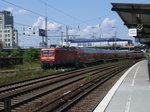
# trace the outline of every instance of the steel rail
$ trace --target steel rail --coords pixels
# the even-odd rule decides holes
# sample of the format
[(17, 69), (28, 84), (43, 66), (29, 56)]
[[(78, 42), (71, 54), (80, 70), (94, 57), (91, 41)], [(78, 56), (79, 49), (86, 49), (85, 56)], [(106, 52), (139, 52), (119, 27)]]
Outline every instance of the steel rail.
[[(14, 87), (14, 83), (9, 84), (9, 85), (5, 85), (3, 88), (6, 87), (7, 87), (6, 89), (2, 89), (2, 87), (0, 89), (0, 94), (4, 92), (12, 90), (23, 87), (33, 85), (31, 84), (39, 83), (40, 82), (49, 80), (64, 76), (70, 74), (80, 72), (80, 70), (86, 71), (87, 69), (89, 72), (89, 69), (92, 68), (96, 69), (94, 68), (96, 67), (90, 67), (90, 68), (82, 69), (74, 71), (71, 71), (66, 73), (66, 72), (55, 74), (53, 74), (45, 76), (40, 77), (33, 79), (26, 80), (22, 82), (19, 81), (18, 83), (16, 82), (15, 84), (23, 83), (27, 82), (28, 82), (28, 83), (27, 84), (17, 85), (19, 86), (15, 86)], [(12, 86), (13, 84), (13, 87), (8, 88), (8, 87), (6, 86), (8, 86), (11, 85)], [(29, 82), (27, 81), (32, 81), (34, 82)], [(101, 66), (104, 67), (106, 66)]]
[[(63, 99), (63, 97), (64, 97), (69, 94), (72, 94), (73, 92), (79, 90), (77, 89), (82, 89), (80, 88), (86, 85), (87, 87), (87, 84), (93, 82), (94, 81), (94, 82), (96, 81), (93, 80), (89, 82), (74, 90), (69, 92), (68, 93), (64, 95), (59, 97), (59, 98), (54, 99), (53, 101), (49, 102), (46, 104), (40, 107), (33, 112), (37, 112), (51, 104), (61, 99)], [(107, 77), (108, 75), (110, 76), (112, 73), (108, 74), (107, 75), (106, 77), (106, 75), (104, 76), (103, 77), (103, 78)], [(120, 68), (116, 70), (115, 69), (115, 73), (117, 70), (117, 72), (121, 70)], [(101, 77), (101, 79), (97, 81), (96, 82), (98, 82), (103, 79)], [(114, 69), (113, 72), (114, 74)], [(82, 90), (85, 91), (87, 90)], [(53, 111), (52, 109), (51, 111)], [(96, 78), (96, 80), (97, 80), (97, 79)], [(91, 85), (90, 84), (90, 86), (91, 86)], [(77, 93), (76, 92), (76, 94), (77, 94)], [(65, 101), (66, 100), (64, 100), (64, 101)], [(57, 108), (57, 107), (56, 106), (56, 108)]]
[[(44, 85), (43, 85), (39, 87), (29, 89), (15, 94), (4, 97), (1, 98), (1, 101), (2, 99), (5, 103), (5, 100), (10, 99), (11, 99), (16, 96), (23, 94), (25, 94), (25, 92), (33, 91), (34, 89), (38, 89), (46, 86), (52, 84), (52, 81), (51, 83)], [(22, 104), (23, 104), (23, 103), (19, 103), (10, 107), (13, 108)], [(32, 100), (45, 94), (46, 94), (48, 93), (44, 93), (42, 94), (32, 98)], [(31, 101), (31, 99), (29, 99), (25, 101), (24, 100), (24, 104), (26, 102)], [(60, 81), (62, 80), (58, 80), (58, 82)], [(82, 74), (77, 74), (80, 75)], [(52, 91), (47, 91), (50, 92)], [(56, 81), (55, 80), (55, 82), (56, 82)], [(53, 81), (53, 83), (54, 83), (54, 82)], [(68, 84), (67, 83), (67, 85), (68, 85)]]
[(126, 69), (126, 67), (122, 67), (124, 68), (118, 69), (119, 70), (112, 72), (114, 73), (111, 73), (108, 75), (102, 78), (104, 79), (100, 80), (99, 79), (99, 83), (97, 80), (98, 83), (94, 85), (94, 86), (89, 89), (84, 91), (84, 93), (83, 93), (77, 97), (68, 104), (58, 111), (61, 112), (65, 112), (66, 111), (75, 104), (81, 99), (84, 97), (96, 88), (104, 83), (114, 76)]

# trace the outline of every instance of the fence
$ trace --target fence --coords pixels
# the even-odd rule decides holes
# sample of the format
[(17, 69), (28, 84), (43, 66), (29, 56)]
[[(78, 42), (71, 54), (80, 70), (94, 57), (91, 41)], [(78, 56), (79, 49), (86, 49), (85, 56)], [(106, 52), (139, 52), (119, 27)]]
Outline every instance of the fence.
[(23, 58), (0, 58), (0, 67), (6, 67), (14, 65), (23, 64)]

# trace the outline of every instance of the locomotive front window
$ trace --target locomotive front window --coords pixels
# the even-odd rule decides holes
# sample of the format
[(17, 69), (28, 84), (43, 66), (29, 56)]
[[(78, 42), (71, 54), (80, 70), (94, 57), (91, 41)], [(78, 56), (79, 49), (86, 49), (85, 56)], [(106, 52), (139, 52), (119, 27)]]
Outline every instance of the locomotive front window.
[(42, 53), (44, 55), (54, 55), (54, 51), (50, 50), (43, 50)]

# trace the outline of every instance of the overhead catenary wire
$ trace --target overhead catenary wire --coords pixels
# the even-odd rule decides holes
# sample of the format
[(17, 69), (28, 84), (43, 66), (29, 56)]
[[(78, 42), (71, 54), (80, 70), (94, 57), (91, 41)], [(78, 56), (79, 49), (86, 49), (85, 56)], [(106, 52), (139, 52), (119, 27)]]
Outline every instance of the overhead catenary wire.
[[(18, 8), (23, 9), (34, 14), (35, 15), (36, 15), (40, 16), (45, 17), (45, 15), (39, 13), (29, 9), (23, 7), (18, 5), (15, 3), (9, 2), (11, 1), (4, 0), (0, 0), (1, 1), (14, 6)], [(64, 15), (68, 16), (73, 19), (81, 23), (82, 24), (86, 23), (87, 25), (90, 25), (86, 22), (90, 21), (89, 20), (85, 21), (83, 21), (66, 13), (56, 8), (57, 11), (64, 14)], [(62, 25), (69, 26), (69, 28), (74, 28), (72, 27), (71, 26), (64, 23), (58, 21), (54, 19), (48, 17), (48, 19), (49, 19), (55, 22), (61, 23)], [(23, 28), (24, 29), (24, 27), (31, 27), (33, 26), (31, 25), (24, 24), (16, 22), (14, 23), (21, 26), (23, 26)], [(79, 24), (78, 26), (78, 30), (80, 28)], [(50, 8), (50, 4), (46, 4), (49, 6)], [(91, 22), (93, 20), (91, 19), (90, 19)], [(5, 6), (2, 7), (7, 8)], [(41, 1), (43, 0), (38, 0)], [(28, 15), (30, 14), (25, 14)], [(99, 16), (98, 19), (100, 18)], [(51, 7), (53, 7), (52, 5)], [(96, 19), (95, 17), (94, 19)], [(25, 30), (23, 30), (21, 30), (23, 31)]]
[[(77, 21), (80, 21), (80, 23), (77, 23), (78, 27), (79, 28), (75, 28), (70, 25), (65, 24), (61, 22), (58, 22), (58, 21), (48, 17), (48, 19), (49, 19), (55, 22), (61, 23), (62, 25), (69, 26), (69, 28), (79, 29), (81, 27), (79, 25), (89, 21), (93, 21), (94, 20), (99, 19), (106, 16), (113, 14), (112, 13), (99, 17), (95, 18), (84, 21), (84, 22), (80, 20), (77, 19), (79, 18), (76, 18)], [(0, 0), (3, 2), (10, 4), (14, 6), (28, 11), (36, 15), (40, 16), (45, 17), (45, 16), (41, 14), (31, 10), (25, 8), (21, 6), (15, 4), (6, 0)], [(54, 8), (56, 9), (54, 10), (56, 10), (66, 15), (66, 16), (70, 16), (70, 17), (75, 19), (75, 17), (72, 16), (54, 7), (49, 4), (46, 4)], [(26, 26), (33, 27), (31, 25), (23, 25), (21, 26)], [(38, 0), (42, 2), (44, 0)], [(44, 2), (45, 4), (47, 3), (45, 2)], [(17, 23), (17, 22), (16, 21), (16, 23)], [(20, 23), (20, 25), (21, 25), (21, 24)]]
[[(84, 21), (85, 22), (87, 22), (99, 20), (105, 17), (112, 15), (114, 15), (114, 13), (109, 13), (107, 14), (102, 16), (89, 19)], [(79, 23), (74, 23), (80, 25), (84, 23), (81, 22)], [(75, 24), (70, 24), (73, 25)]]
[[(112, 15), (112, 13), (110, 13), (106, 15), (99, 17), (91, 19), (84, 21), (79, 20), (79, 19), (68, 14), (63, 11), (62, 11), (57, 8), (56, 8), (53, 6), (47, 3), (42, 0), (38, 0), (40, 1), (52, 8), (56, 10), (61, 13), (63, 13), (63, 14), (72, 18), (78, 21), (80, 21), (80, 23), (76, 23), (76, 24), (78, 27), (78, 28), (73, 27), (71, 26), (75, 24), (68, 25), (66, 24), (51, 18), (47, 17), (49, 19), (53, 21), (54, 22), (56, 22), (66, 26), (70, 26), (68, 27), (76, 29), (77, 29), (78, 31), (79, 25), (86, 23), (88, 24), (86, 25), (90, 25), (86, 22), (97, 20), (95, 19), (101, 19), (99, 18), (105, 17), (109, 15)], [(39, 16), (45, 17), (45, 16), (41, 14), (31, 10), (25, 8), (21, 6), (15, 4), (6, 0), (0, 0), (6, 3), (10, 4), (16, 7), (23, 9), (32, 13)]]
[[(97, 17), (96, 18), (93, 18), (85, 21), (81, 20), (51, 5), (52, 5), (42, 0), (37, 0), (43, 3), (43, 4), (45, 4), (46, 6), (48, 6), (53, 9), (73, 19), (79, 21), (79, 23), (71, 24), (71, 25), (77, 25), (78, 28), (77, 29), (80, 29), (80, 26), (79, 25), (81, 25), (81, 24), (86, 24), (90, 26), (91, 26), (88, 22), (91, 21), (97, 20), (107, 16), (113, 15), (114, 13), (108, 13), (108, 14), (104, 15), (103, 16)], [(76, 29), (76, 28), (75, 29)]]
[(58, 12), (59, 12), (65, 15), (66, 16), (67, 16), (75, 20), (83, 23), (88, 25), (90, 24), (82, 20), (80, 20), (80, 19), (69, 14), (57, 8), (46, 2), (42, 0), (37, 0), (43, 3), (49, 7), (57, 11)]
[[(45, 17), (45, 15), (43, 15), (34, 11), (27, 9), (21, 6), (15, 4), (6, 0), (0, 0), (1, 1), (6, 3), (12, 5), (21, 9), (23, 9), (36, 15), (43, 17)], [(77, 29), (77, 28), (72, 26), (59, 21), (49, 17), (46, 18), (50, 20), (53, 22), (55, 22), (65, 26), (69, 26), (71, 28)]]
[[(25, 8), (21, 6), (15, 4), (11, 2), (4, 0), (0, 0), (3, 2), (10, 4), (14, 6), (25, 10), (39, 16), (45, 17), (45, 16), (41, 14), (31, 10)], [(54, 22), (57, 22), (63, 25), (68, 25), (64, 23), (49, 17), (47, 17), (48, 19)]]
[(7, 8), (6, 6), (0, 4), (0, 7)]

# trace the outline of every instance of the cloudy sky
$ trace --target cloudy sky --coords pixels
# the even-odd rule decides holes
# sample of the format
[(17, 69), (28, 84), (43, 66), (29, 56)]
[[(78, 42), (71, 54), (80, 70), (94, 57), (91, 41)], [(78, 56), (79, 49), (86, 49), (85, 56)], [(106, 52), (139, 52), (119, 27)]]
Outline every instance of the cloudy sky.
[(117, 33), (117, 38), (127, 39), (131, 39), (134, 40), (134, 38), (128, 36), (128, 29), (124, 26), (122, 21), (119, 16), (115, 12), (111, 11), (112, 6), (111, 4), (112, 2), (119, 3), (150, 3), (150, 0), (10, 0), (0, 0), (0, 10), (7, 10), (12, 12), (14, 16), (14, 20), (15, 28), (18, 30), (19, 34), (19, 45), (23, 47), (27, 47), (32, 46), (37, 47), (39, 46), (39, 42), (41, 42), (42, 38), (38, 36), (38, 29), (41, 28), (45, 28), (45, 17), (47, 17), (47, 23), (49, 40), (49, 44), (53, 44), (60, 43), (60, 38), (61, 32), (66, 32), (66, 26), (70, 27), (69, 28), (69, 35), (76, 35), (75, 38), (94, 38), (92, 37), (98, 38), (102, 37), (103, 38), (110, 38), (114, 36), (115, 32)]

